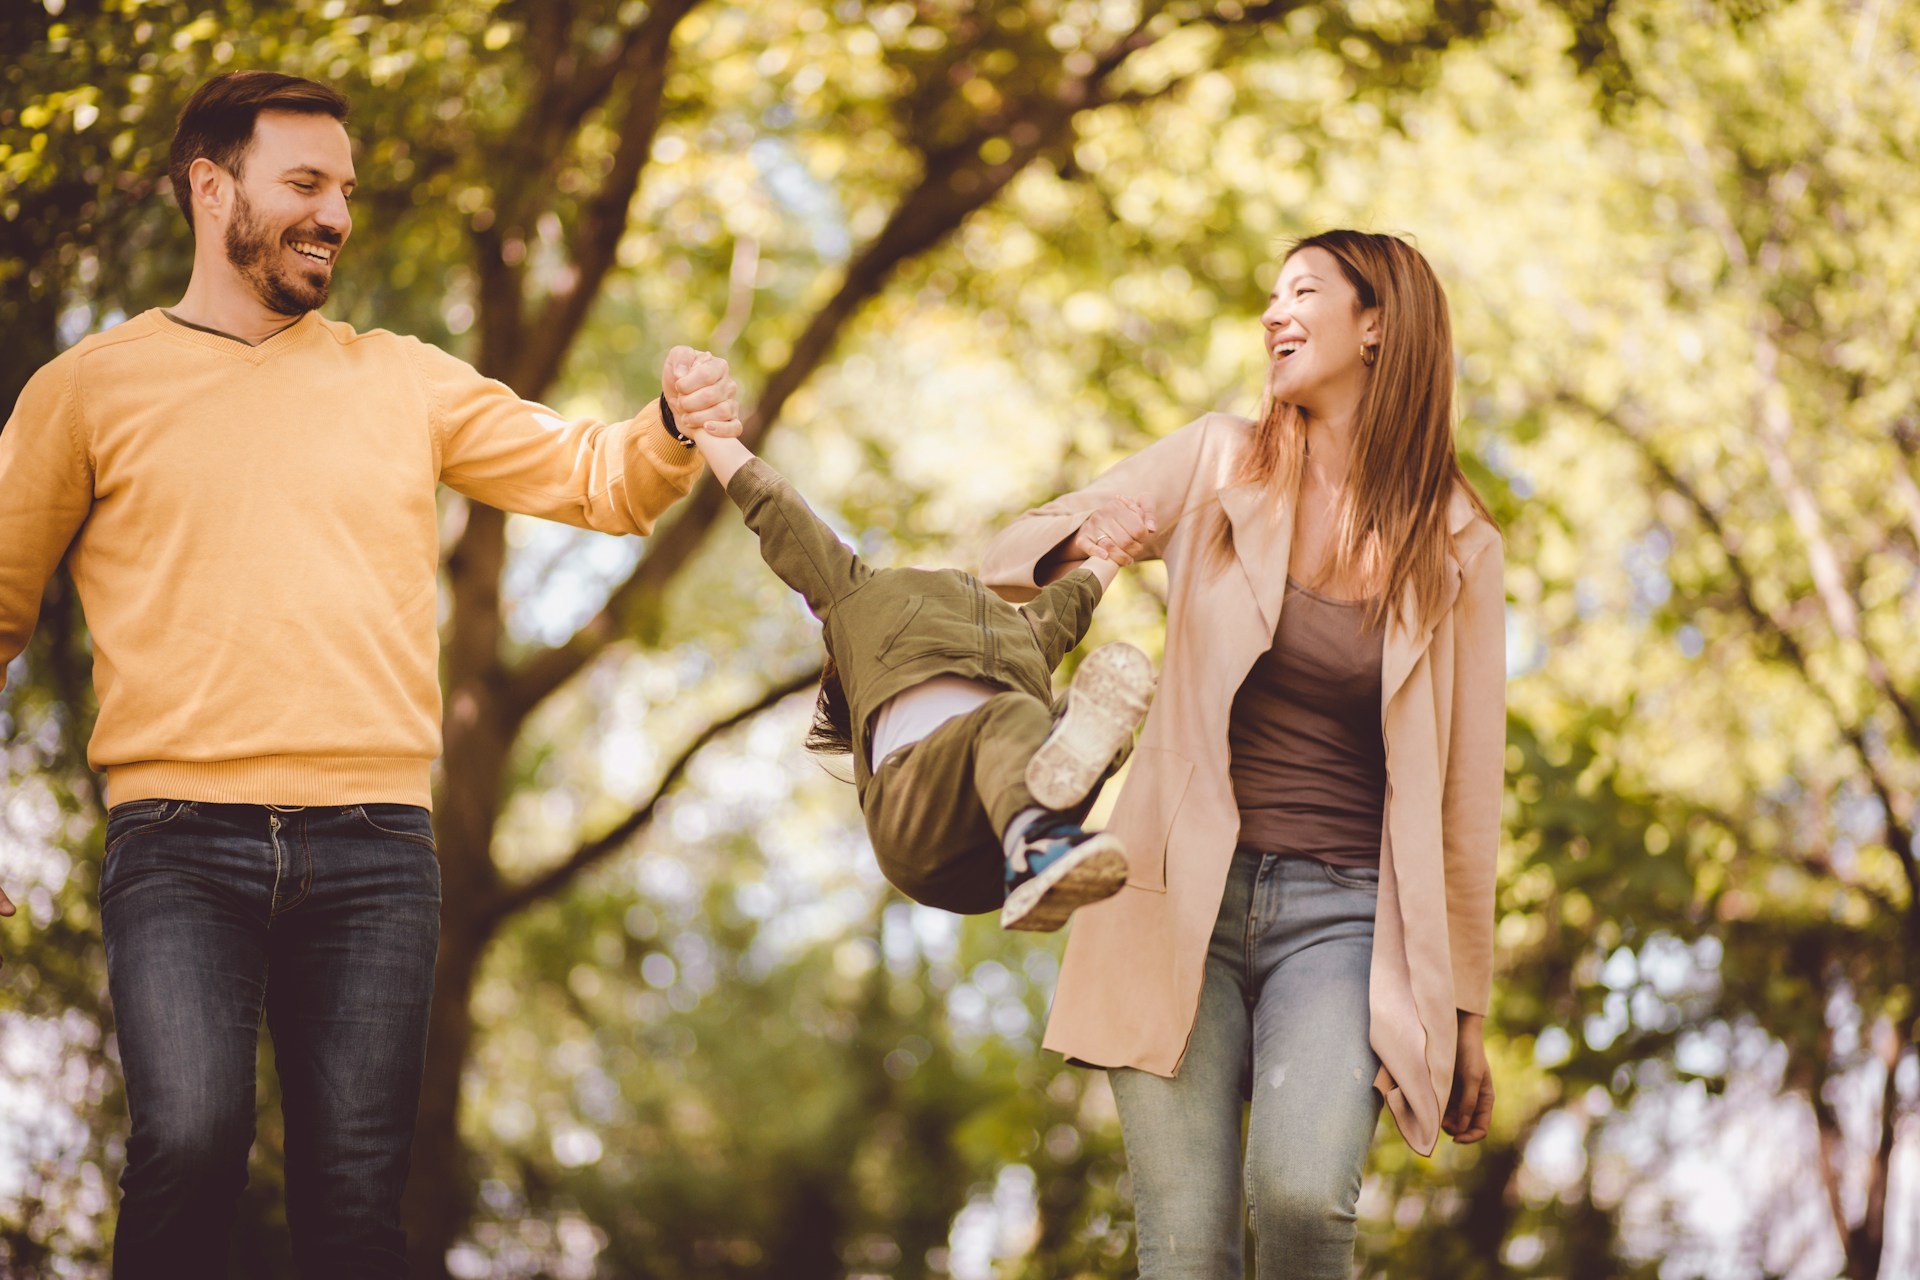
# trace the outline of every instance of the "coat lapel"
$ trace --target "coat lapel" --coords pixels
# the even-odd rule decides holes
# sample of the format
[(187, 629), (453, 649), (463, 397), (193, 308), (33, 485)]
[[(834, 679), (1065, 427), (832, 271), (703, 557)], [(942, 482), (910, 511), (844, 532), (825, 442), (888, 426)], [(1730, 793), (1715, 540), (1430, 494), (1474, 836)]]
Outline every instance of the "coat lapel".
[(1293, 498), (1292, 494), (1276, 502), (1267, 486), (1257, 483), (1242, 483), (1223, 488), (1218, 497), (1232, 527), (1234, 552), (1246, 576), (1269, 639), (1276, 629), (1285, 592), (1293, 524), (1291, 513)]
[[(1446, 559), (1446, 575), (1440, 606), (1428, 622), (1409, 625), (1408, 620), (1415, 618), (1416, 595), (1410, 582), (1403, 592), (1401, 605), (1390, 622), (1383, 646), (1381, 712), (1384, 724), (1387, 709), (1426, 650), (1438, 621), (1451, 608), (1460, 588), (1462, 574), (1458, 562), (1450, 556)], [(1448, 515), (1449, 534), (1456, 537), (1470, 522), (1473, 515), (1472, 503), (1457, 490), (1451, 497)]]
[[(1278, 622), (1285, 593), (1290, 554), (1293, 495), (1276, 502), (1263, 484), (1243, 483), (1221, 489), (1219, 499), (1233, 530), (1235, 554), (1246, 576), (1267, 633), (1271, 636)], [(1451, 608), (1461, 586), (1461, 566), (1449, 556), (1440, 606), (1430, 621), (1410, 626), (1404, 620), (1414, 618), (1416, 599), (1409, 583), (1383, 642), (1381, 707), (1382, 717), (1427, 648), (1439, 619)], [(1452, 494), (1448, 515), (1449, 534), (1457, 536), (1472, 520), (1472, 503), (1460, 492)]]

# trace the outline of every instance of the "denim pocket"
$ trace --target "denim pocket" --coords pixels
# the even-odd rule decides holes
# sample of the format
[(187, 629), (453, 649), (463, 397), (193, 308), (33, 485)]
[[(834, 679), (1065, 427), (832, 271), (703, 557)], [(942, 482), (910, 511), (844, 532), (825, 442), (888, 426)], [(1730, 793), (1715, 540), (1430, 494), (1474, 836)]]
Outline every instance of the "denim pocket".
[(1328, 879), (1335, 885), (1345, 888), (1377, 892), (1379, 885), (1379, 870), (1377, 866), (1342, 866), (1320, 861), (1319, 865)]
[(192, 809), (192, 802), (165, 799), (126, 802), (115, 806), (108, 812), (105, 855), (109, 859), (126, 840), (166, 825)]
[(381, 835), (416, 842), (431, 850), (436, 848), (430, 812), (423, 807), (396, 803), (372, 803), (355, 806), (352, 812), (368, 827)]

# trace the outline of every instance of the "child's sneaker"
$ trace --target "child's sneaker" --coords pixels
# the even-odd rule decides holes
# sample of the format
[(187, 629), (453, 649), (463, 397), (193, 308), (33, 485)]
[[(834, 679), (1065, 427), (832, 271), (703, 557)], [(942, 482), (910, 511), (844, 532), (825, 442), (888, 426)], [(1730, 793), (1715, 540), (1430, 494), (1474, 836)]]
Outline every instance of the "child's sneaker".
[(1145, 653), (1126, 643), (1112, 643), (1095, 650), (1081, 663), (1067, 694), (1064, 712), (1030, 760), (1024, 778), (1037, 805), (1055, 811), (1069, 810), (1085, 799), (1111, 767), (1145, 715), (1154, 689), (1154, 673)]
[(1058, 929), (1076, 908), (1113, 896), (1125, 883), (1128, 868), (1121, 841), (1108, 832), (1087, 832), (1064, 816), (1036, 821), (1017, 844), (1007, 864), (1007, 897), (999, 920), (1004, 929), (1046, 931)]

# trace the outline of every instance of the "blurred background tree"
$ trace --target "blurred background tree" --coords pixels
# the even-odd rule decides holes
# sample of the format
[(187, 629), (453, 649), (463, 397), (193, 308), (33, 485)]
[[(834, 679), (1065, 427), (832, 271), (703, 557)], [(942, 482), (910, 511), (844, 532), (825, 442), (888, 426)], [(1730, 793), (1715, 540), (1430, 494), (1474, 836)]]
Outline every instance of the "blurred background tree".
[[(533, 398), (611, 416), (655, 393), (659, 359), (675, 341), (725, 346), (748, 393), (752, 438), (880, 562), (968, 564), (1001, 521), (1208, 408), (1250, 409), (1261, 366), (1257, 318), (1283, 239), (1335, 224), (1412, 233), (1452, 291), (1468, 465), (1508, 527), (1513, 709), (1493, 1047), (1502, 1104), (1489, 1142), (1419, 1161), (1384, 1127), (1362, 1203), (1365, 1267), (1389, 1276), (1878, 1276), (1920, 1267), (1914, 799), (1920, 780), (1913, 580), (1920, 549), (1915, 380), (1920, 14), (1879, 0), (1311, 3), (1300, 0), (841, 0), (199, 4), (37, 0), (0, 13), (0, 405), (58, 349), (184, 287), (189, 246), (162, 177), (172, 114), (206, 74), (264, 65), (334, 81), (353, 97), (362, 195), (331, 315), (436, 340)], [(445, 502), (446, 750), (435, 805), (448, 902), (408, 1220), (422, 1276), (1094, 1276), (1131, 1269), (1124, 1163), (1104, 1081), (1036, 1051), (1059, 946), (909, 907), (873, 873), (848, 790), (799, 752), (818, 634), (706, 483), (651, 540), (610, 540)], [(63, 576), (1, 698), (0, 880), (26, 908), (6, 929), (0, 1031), (0, 1266), (19, 1276), (103, 1275), (125, 1124), (92, 895), (104, 818), (83, 749), (92, 718), (84, 622)], [(288, 1275), (271, 1070), (235, 1259), (247, 1276)], [(1157, 643), (1159, 577), (1144, 570), (1102, 610), (1095, 636)]]

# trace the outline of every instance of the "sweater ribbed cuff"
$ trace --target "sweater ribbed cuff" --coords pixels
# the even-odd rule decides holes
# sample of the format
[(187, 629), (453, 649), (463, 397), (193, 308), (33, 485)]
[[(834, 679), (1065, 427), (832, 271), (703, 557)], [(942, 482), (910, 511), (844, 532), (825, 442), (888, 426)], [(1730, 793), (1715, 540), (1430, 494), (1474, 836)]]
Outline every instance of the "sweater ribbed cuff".
[(683, 448), (691, 449), (695, 446), (693, 440), (679, 430), (673, 413), (663, 394), (659, 397), (658, 404), (661, 421), (667, 431)]
[[(704, 457), (693, 447), (677, 443), (665, 427), (664, 419), (656, 426), (637, 419), (631, 425), (629, 443), (660, 477), (681, 494), (687, 492), (704, 464)], [(651, 408), (664, 408), (663, 403), (657, 401)], [(643, 408), (640, 419), (648, 412)]]

